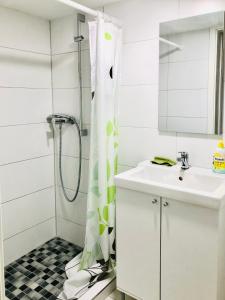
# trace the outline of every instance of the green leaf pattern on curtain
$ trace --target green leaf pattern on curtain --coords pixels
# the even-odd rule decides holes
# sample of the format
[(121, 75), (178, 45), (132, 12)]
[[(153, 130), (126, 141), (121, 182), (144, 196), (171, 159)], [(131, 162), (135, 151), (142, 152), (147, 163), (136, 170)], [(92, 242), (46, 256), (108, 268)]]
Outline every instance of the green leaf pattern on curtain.
[(87, 221), (85, 243), (80, 269), (92, 266), (98, 260), (102, 260), (111, 267), (115, 266), (116, 255), (115, 238), (115, 214), (116, 188), (114, 182), (114, 177), (117, 173), (118, 169), (118, 135), (117, 112), (117, 104), (119, 80), (119, 72), (121, 49), (121, 29), (110, 23), (105, 22), (101, 15), (99, 15), (97, 21), (89, 22), (90, 57), (91, 59), (91, 92), (93, 98), (91, 102), (91, 130), (89, 176), (87, 214)]

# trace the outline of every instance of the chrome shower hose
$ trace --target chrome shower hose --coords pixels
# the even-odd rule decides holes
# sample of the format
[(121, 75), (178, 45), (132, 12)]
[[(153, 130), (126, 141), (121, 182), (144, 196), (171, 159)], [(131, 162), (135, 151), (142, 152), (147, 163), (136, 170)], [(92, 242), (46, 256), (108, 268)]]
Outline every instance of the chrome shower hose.
[(81, 179), (81, 175), (82, 157), (82, 153), (81, 134), (80, 129), (78, 124), (76, 120), (74, 118), (74, 124), (76, 127), (78, 133), (79, 143), (79, 159), (78, 176), (76, 188), (75, 193), (72, 198), (69, 198), (66, 191), (63, 179), (62, 170), (62, 124), (63, 123), (59, 124), (59, 166), (60, 180), (63, 193), (63, 194), (67, 201), (72, 202), (74, 202), (77, 197), (79, 190)]

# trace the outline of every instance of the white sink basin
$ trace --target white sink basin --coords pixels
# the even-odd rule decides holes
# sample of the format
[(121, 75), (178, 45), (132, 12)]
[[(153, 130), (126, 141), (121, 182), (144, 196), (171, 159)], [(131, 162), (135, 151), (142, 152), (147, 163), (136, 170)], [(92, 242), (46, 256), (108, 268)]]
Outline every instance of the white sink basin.
[(117, 187), (126, 188), (147, 193), (158, 195), (164, 197), (196, 204), (207, 207), (218, 209), (225, 198), (225, 175), (215, 174), (210, 170), (206, 169), (192, 167), (185, 171), (181, 171), (180, 166), (169, 167), (153, 165), (148, 162), (141, 163), (135, 168), (120, 174), (115, 177), (115, 180)]

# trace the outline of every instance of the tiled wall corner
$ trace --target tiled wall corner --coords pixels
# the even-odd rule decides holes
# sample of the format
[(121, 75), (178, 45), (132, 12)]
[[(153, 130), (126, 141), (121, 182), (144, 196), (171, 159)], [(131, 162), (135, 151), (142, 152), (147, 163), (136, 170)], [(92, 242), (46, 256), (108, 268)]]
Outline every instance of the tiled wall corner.
[(0, 57), (1, 61), (0, 70), (0, 136), (1, 142), (0, 157), (0, 171), (2, 198), (4, 244), (5, 256), (5, 265), (55, 236), (54, 164), (52, 136), (49, 127), (46, 123), (46, 116), (52, 112), (51, 71), (50, 38), (49, 22), (39, 18), (6, 8), (0, 7)]
[[(90, 86), (90, 68), (88, 42), (88, 33), (87, 22), (81, 26), (82, 33), (85, 39), (82, 43), (82, 53), (83, 109), (83, 118), (85, 127), (88, 129), (89, 133), (88, 137), (82, 137), (82, 169), (80, 190), (77, 199), (72, 203), (67, 201), (62, 192), (61, 184), (59, 178), (59, 132), (56, 128), (55, 143), (55, 154), (56, 193), (57, 215), (57, 235), (65, 239), (83, 247), (85, 234), (86, 216), (87, 189), (88, 179), (89, 153), (91, 93)], [(74, 38), (77, 34), (77, 19), (76, 14), (67, 17), (56, 19), (51, 22), (52, 67), (53, 81), (53, 108), (55, 113), (64, 113), (72, 115), (79, 121), (79, 88), (78, 65), (78, 57), (77, 46), (74, 42)], [(77, 182), (78, 168), (78, 144), (79, 146), (76, 128), (69, 126), (64, 126), (62, 138), (63, 140), (62, 165), (64, 183), (69, 197), (72, 198), (75, 192)]]

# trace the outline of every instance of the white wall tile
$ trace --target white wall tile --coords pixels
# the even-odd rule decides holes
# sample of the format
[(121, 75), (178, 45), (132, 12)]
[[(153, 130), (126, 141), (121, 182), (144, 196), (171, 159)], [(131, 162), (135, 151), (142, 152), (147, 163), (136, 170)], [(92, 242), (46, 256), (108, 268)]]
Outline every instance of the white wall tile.
[(205, 134), (208, 132), (208, 125), (207, 118), (197, 118), (199, 117), (194, 118), (184, 117), (168, 117), (167, 120), (167, 127), (168, 131), (172, 131), (184, 132), (200, 133)]
[(122, 86), (119, 103), (119, 122), (121, 126), (144, 127), (148, 127), (155, 128), (157, 127), (158, 97), (158, 85), (153, 85), (149, 86)]
[(168, 88), (168, 81), (169, 71), (169, 67), (168, 63), (160, 63), (159, 66), (159, 89), (160, 91), (167, 90)]
[[(54, 107), (54, 111), (55, 113), (59, 112), (73, 115), (79, 120), (80, 113), (79, 112), (79, 89), (54, 89), (53, 91)], [(83, 122), (86, 124), (90, 124), (91, 110), (91, 89), (89, 88), (83, 88)]]
[[(4, 244), (5, 248), (6, 264), (16, 259), (55, 236), (55, 230), (54, 179), (54, 165), (52, 135), (49, 127), (46, 123), (46, 116), (52, 112), (51, 77), (50, 36), (49, 22), (17, 11), (0, 7), (0, 112), (0, 137), (1, 141), (0, 160), (0, 176), (3, 208), (4, 232), (6, 240)], [(41, 156), (42, 158), (30, 159)]]
[(2, 143), (0, 150), (0, 165), (5, 164), (37, 157), (48, 155), (53, 153), (53, 142), (50, 129), (48, 124), (40, 123), (42, 124), (33, 124), (16, 126), (0, 127), (0, 139)]
[(29, 160), (3, 166), (0, 167), (1, 188), (2, 198), (3, 202), (19, 197), (23, 196), (28, 194), (54, 185), (54, 160), (53, 156), (47, 156), (41, 158)]
[(51, 38), (52, 50), (52, 54), (57, 54), (69, 52), (77, 50), (76, 44), (74, 42), (74, 37), (77, 33), (77, 23), (76, 16), (75, 14), (73, 15), (56, 19), (51, 21)]
[(78, 120), (79, 114), (79, 88), (73, 88), (75, 89), (70, 88), (72, 89), (53, 89), (53, 105), (54, 113), (59, 113), (59, 112), (67, 114), (74, 115)]
[(51, 88), (51, 75), (50, 56), (48, 55), (39, 54), (28, 52), (19, 51), (0, 47), (0, 58), (1, 62), (0, 67), (0, 87), (17, 87), (40, 88)]
[[(53, 53), (58, 55), (53, 56), (53, 92), (53, 102), (54, 112), (60, 112), (74, 115), (78, 121), (80, 116), (79, 95), (79, 83), (78, 76), (77, 53), (67, 53), (78, 49), (73, 42), (74, 35), (77, 35), (76, 22), (76, 17), (72, 16), (52, 21), (52, 39)], [(57, 212), (60, 217), (57, 221), (57, 234), (63, 238), (79, 245), (83, 245), (86, 219), (86, 194), (79, 193), (78, 198), (75, 202), (69, 203), (63, 196), (61, 186), (57, 187)], [(87, 24), (81, 25), (81, 32), (84, 36), (86, 40), (82, 42), (82, 75), (83, 97), (83, 121), (89, 132), (88, 137), (82, 137), (82, 143), (83, 157), (87, 159), (82, 159), (82, 174), (80, 191), (87, 192), (88, 176), (88, 167), (89, 149), (90, 127), (86, 124), (90, 124), (91, 104), (90, 75), (90, 64), (89, 51), (85, 51), (89, 46), (87, 39), (88, 33), (87, 28)], [(73, 157), (78, 157), (78, 141), (75, 127), (64, 127), (63, 134), (63, 155), (62, 162), (63, 176), (67, 192), (71, 198), (74, 193), (72, 189), (76, 189), (78, 170), (78, 159)], [(56, 157), (56, 181), (60, 186), (58, 164), (58, 155)], [(58, 153), (58, 133), (56, 130), (55, 143), (55, 151)]]
[(71, 53), (55, 55), (52, 56), (52, 70), (53, 84), (53, 88), (77, 88), (79, 85), (78, 74), (77, 69), (78, 71), (78, 61), (77, 52), (73, 52)]
[[(53, 55), (52, 60), (52, 68), (53, 84), (53, 88), (75, 88), (79, 87), (78, 70), (78, 56), (77, 52), (73, 52), (71, 53)], [(90, 67), (89, 52), (88, 50), (84, 50), (83, 52), (82, 50), (82, 83), (83, 87), (90, 87)]]
[(169, 89), (171, 90), (176, 89), (194, 89), (207, 88), (208, 86), (208, 61), (202, 60), (204, 61), (195, 61), (181, 62), (173, 63), (169, 64), (168, 88)]
[[(79, 157), (79, 141), (77, 129), (75, 126), (71, 126), (71, 125), (68, 126), (64, 125), (62, 131), (62, 154), (68, 156)], [(89, 126), (85, 126), (89, 133), (87, 136), (84, 136), (80, 139), (82, 139), (82, 158), (84, 158), (89, 159), (90, 139), (90, 128)], [(59, 154), (59, 133), (58, 126), (56, 126), (55, 129), (55, 145), (56, 145), (55, 149), (55, 153)]]
[(174, 35), (172, 35), (168, 36), (168, 39), (180, 45), (182, 45), (182, 50), (172, 51), (172, 49), (174, 50), (175, 49), (171, 47), (171, 53), (169, 56), (169, 61), (172, 62), (184, 61), (193, 60), (201, 60), (208, 59), (209, 57), (210, 37), (210, 33), (209, 29), (205, 29), (203, 30), (199, 30), (186, 32)]
[[(75, 12), (75, 14), (61, 18), (54, 19), (51, 23), (51, 30), (52, 50), (52, 54), (57, 54), (69, 52), (73, 51), (77, 51), (77, 45), (74, 41), (74, 37), (77, 36), (77, 15)], [(84, 37), (84, 40), (82, 42), (82, 49), (88, 49), (89, 45), (88, 36), (88, 30), (87, 21), (85, 24), (81, 23), (81, 33)]]
[(54, 217), (55, 215), (54, 187), (52, 187), (29, 195), (22, 198), (19, 198), (9, 202), (3, 204), (2, 209), (3, 217), (4, 239), (6, 239), (45, 221), (46, 220)]
[[(75, 158), (67, 156), (62, 156), (62, 169), (64, 182), (64, 186), (67, 188), (71, 189), (75, 189), (77, 183), (78, 169), (78, 162), (79, 164), (78, 158)], [(88, 185), (89, 165), (89, 161), (85, 159), (82, 159), (81, 184), (80, 182), (80, 192), (87, 193)], [(54, 171), (56, 172), (57, 182), (59, 186), (60, 184), (59, 173), (58, 168)], [(56, 156), (56, 164), (58, 161), (58, 156)]]
[(208, 113), (208, 90), (206, 89), (200, 89), (196, 90), (182, 90), (168, 91), (168, 116), (191, 117), (197, 117), (206, 118)]
[[(168, 39), (183, 46), (182, 50), (173, 51), (171, 46), (171, 51), (168, 56), (169, 60), (167, 63), (160, 64), (160, 78), (159, 82), (161, 91), (159, 101), (159, 108), (160, 116), (164, 117), (168, 115), (168, 118), (160, 118), (160, 129), (163, 130), (184, 132), (207, 133), (208, 131), (207, 117), (208, 113), (208, 77), (209, 39), (209, 30), (203, 29), (205, 30), (186, 32), (174, 35), (167, 36)], [(165, 92), (168, 88), (169, 92)]]
[[(159, 40), (159, 63), (168, 63), (169, 59), (169, 54), (172, 53), (168, 51), (170, 51), (170, 46), (167, 44), (163, 42), (160, 42)], [(164, 38), (168, 39), (168, 37), (166, 36), (161, 36)]]
[(49, 21), (39, 18), (14, 10), (2, 7), (0, 7), (0, 46), (16, 48), (18, 49), (43, 53), (50, 54), (50, 34)]
[(51, 89), (40, 89), (8, 88), (0, 88), (0, 126), (15, 125), (19, 124), (36, 123), (45, 122), (47, 115), (52, 113), (52, 96)]
[(58, 232), (58, 236), (64, 239), (81, 247), (84, 247), (85, 235), (85, 226), (79, 225), (61, 218), (58, 218), (57, 223)]
[(158, 127), (160, 131), (167, 131), (167, 117), (163, 117), (159, 116), (158, 123)]
[[(57, 215), (60, 217), (77, 224), (85, 226), (86, 225), (87, 205), (87, 194), (83, 193), (79, 193), (76, 200), (73, 202), (68, 202), (65, 198), (63, 194), (62, 189), (61, 187), (57, 187), (57, 199), (56, 197), (57, 205)], [(66, 189), (66, 191), (71, 200), (74, 195), (75, 192), (72, 190)]]
[(12, 262), (21, 257), (42, 244), (55, 237), (56, 232), (55, 231), (55, 218), (52, 219), (47, 221), (43, 223), (21, 233), (15, 236), (4, 241), (4, 259), (5, 265), (7, 265)]
[(168, 99), (168, 91), (160, 91), (159, 93), (158, 104), (159, 116), (167, 116), (167, 109), (168, 101), (167, 103)]
[(166, 156), (172, 158), (176, 157), (176, 134), (159, 133), (157, 129), (143, 128), (121, 127), (120, 130), (120, 136), (119, 159), (119, 164), (131, 166), (135, 165), (141, 161), (147, 160), (151, 160), (155, 156)]
[(189, 154), (190, 161), (191, 165), (206, 168), (211, 168), (212, 164), (213, 157), (212, 157), (215, 150), (217, 146), (218, 137), (214, 137), (197, 135), (186, 134), (188, 135), (180, 134), (178, 134), (177, 143), (177, 151), (187, 151)]
[(158, 54), (159, 48), (158, 41), (156, 38), (155, 40), (143, 41), (144, 42), (124, 44), (123, 49), (123, 59), (122, 82), (123, 85), (141, 85), (145, 84), (149, 85), (158, 83), (158, 68), (159, 52)]

